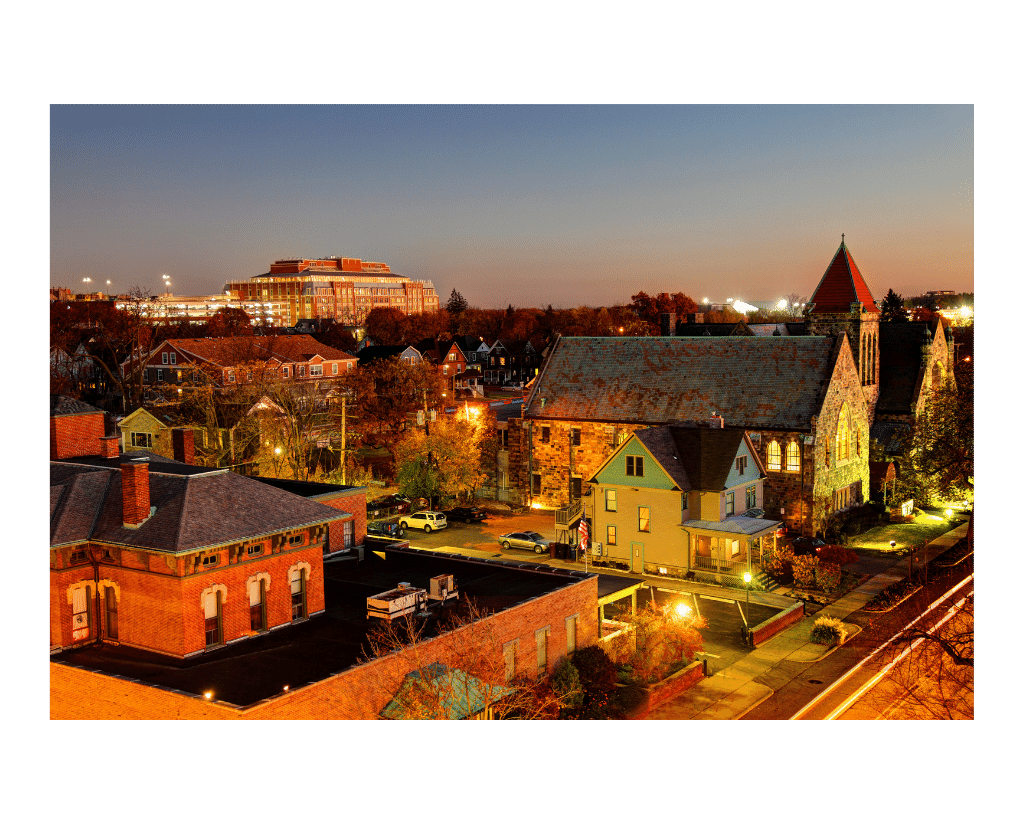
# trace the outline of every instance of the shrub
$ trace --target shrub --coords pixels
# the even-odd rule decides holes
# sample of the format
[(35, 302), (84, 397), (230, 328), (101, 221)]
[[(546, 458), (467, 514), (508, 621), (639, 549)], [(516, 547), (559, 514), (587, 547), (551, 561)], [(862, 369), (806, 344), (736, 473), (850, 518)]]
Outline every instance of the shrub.
[(579, 717), (587, 719), (598, 719), (608, 717), (611, 701), (615, 688), (617, 673), (615, 665), (603, 649), (593, 645), (578, 649), (572, 655), (570, 660), (577, 669), (583, 691), (583, 700), (579, 709)]
[(895, 605), (921, 587), (908, 580), (901, 580), (889, 585), (877, 593), (863, 608), (867, 611), (884, 611)]
[(645, 701), (647, 697), (647, 691), (643, 686), (636, 684), (628, 684), (617, 689), (615, 697), (617, 706), (624, 713), (630, 713), (638, 709)]
[(796, 556), (792, 562), (792, 568), (794, 584), (800, 587), (810, 588), (814, 586), (815, 582), (815, 570), (818, 564), (818, 558), (812, 555)]
[(824, 592), (833, 592), (839, 585), (842, 577), (842, 573), (840, 565), (836, 563), (819, 563), (815, 569), (815, 579), (817, 587)]
[(858, 558), (856, 552), (849, 548), (837, 545), (826, 545), (818, 549), (817, 556), (820, 562), (835, 564), (842, 566), (857, 562)]
[(561, 713), (562, 717), (572, 717), (581, 706), (584, 699), (584, 692), (579, 672), (570, 660), (566, 659), (554, 670), (551, 681), (551, 687), (563, 709)]
[(793, 549), (789, 546), (779, 547), (768, 556), (765, 566), (769, 573), (778, 578), (783, 579), (788, 579), (792, 574), (792, 564), (794, 557)]
[(841, 620), (831, 616), (820, 616), (814, 622), (810, 635), (810, 640), (815, 643), (830, 646), (840, 644), (845, 640), (847, 632)]

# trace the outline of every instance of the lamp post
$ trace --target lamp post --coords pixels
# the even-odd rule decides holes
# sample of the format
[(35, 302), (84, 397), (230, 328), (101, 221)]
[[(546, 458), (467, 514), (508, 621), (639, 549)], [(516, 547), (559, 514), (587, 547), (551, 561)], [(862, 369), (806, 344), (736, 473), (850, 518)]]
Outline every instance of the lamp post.
[(743, 576), (746, 590), (746, 609), (744, 618), (745, 622), (746, 638), (747, 642), (752, 645), (752, 638), (749, 625), (749, 599), (750, 585), (752, 578), (750, 571), (746, 571)]

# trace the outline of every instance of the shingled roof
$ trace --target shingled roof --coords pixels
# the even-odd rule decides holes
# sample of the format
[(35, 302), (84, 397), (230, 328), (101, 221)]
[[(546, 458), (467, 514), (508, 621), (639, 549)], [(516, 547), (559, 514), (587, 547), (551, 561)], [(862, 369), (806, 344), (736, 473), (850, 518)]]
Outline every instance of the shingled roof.
[(879, 393), (875, 414), (910, 415), (914, 414), (915, 394), (918, 387), (922, 366), (922, 344), (927, 342), (930, 347), (934, 333), (927, 322), (890, 322), (879, 324)]
[(232, 366), (244, 362), (275, 359), (284, 363), (306, 362), (318, 356), (326, 360), (352, 360), (355, 356), (320, 343), (309, 335), (280, 335), (269, 337), (244, 336), (240, 337), (182, 339), (170, 339), (166, 341), (178, 350), (195, 358), (221, 366)]
[(50, 531), (51, 547), (88, 540), (174, 553), (194, 550), (335, 520), (345, 515), (337, 510), (244, 477), (228, 470), (212, 470), (182, 474), (167, 472), (175, 462), (149, 466), (150, 501), (157, 511), (139, 527), (130, 530), (123, 526), (121, 473), (119, 466), (107, 467), (67, 462), (50, 462)]
[(681, 490), (719, 491), (725, 489), (728, 475), (744, 437), (742, 430), (691, 426), (667, 425), (637, 431), (633, 436), (641, 442), (664, 469)]
[(103, 411), (82, 401), (57, 394), (50, 394), (50, 417), (86, 414), (103, 414)]
[(843, 240), (809, 302), (813, 305), (812, 314), (831, 312), (849, 312), (851, 303), (861, 302), (867, 312), (875, 313), (879, 312), (868, 287)]
[(724, 416), (726, 427), (809, 430), (811, 416), (818, 415), (839, 353), (845, 337), (808, 336), (804, 337), (649, 337), (645, 338), (581, 337), (560, 337), (524, 406), (524, 419), (662, 424), (709, 420), (714, 413)]

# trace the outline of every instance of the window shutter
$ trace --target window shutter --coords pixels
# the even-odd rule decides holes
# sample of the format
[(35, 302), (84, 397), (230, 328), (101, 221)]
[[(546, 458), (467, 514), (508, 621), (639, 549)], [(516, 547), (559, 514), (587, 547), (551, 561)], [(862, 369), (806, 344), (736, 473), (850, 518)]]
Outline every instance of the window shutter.
[(249, 596), (250, 606), (255, 606), (261, 604), (261, 582), (258, 578), (249, 585)]
[(218, 601), (216, 592), (212, 592), (206, 596), (204, 606), (204, 617), (208, 619), (217, 617), (217, 609)]

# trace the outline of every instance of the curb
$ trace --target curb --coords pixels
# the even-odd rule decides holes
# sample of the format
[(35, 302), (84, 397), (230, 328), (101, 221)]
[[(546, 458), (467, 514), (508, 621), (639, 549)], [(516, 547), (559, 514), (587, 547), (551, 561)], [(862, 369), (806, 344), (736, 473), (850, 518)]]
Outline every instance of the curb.
[(844, 626), (854, 627), (854, 631), (850, 631), (842, 643), (832, 646), (820, 657), (804, 663), (812, 664), (822, 661), (862, 631), (863, 628), (858, 625), (852, 623), (848, 624), (844, 621)]
[(731, 720), (741, 720), (750, 712), (755, 709), (770, 698), (776, 694), (775, 690), (762, 684), (761, 686), (764, 686), (770, 690), (769, 694), (745, 709), (738, 715)]

